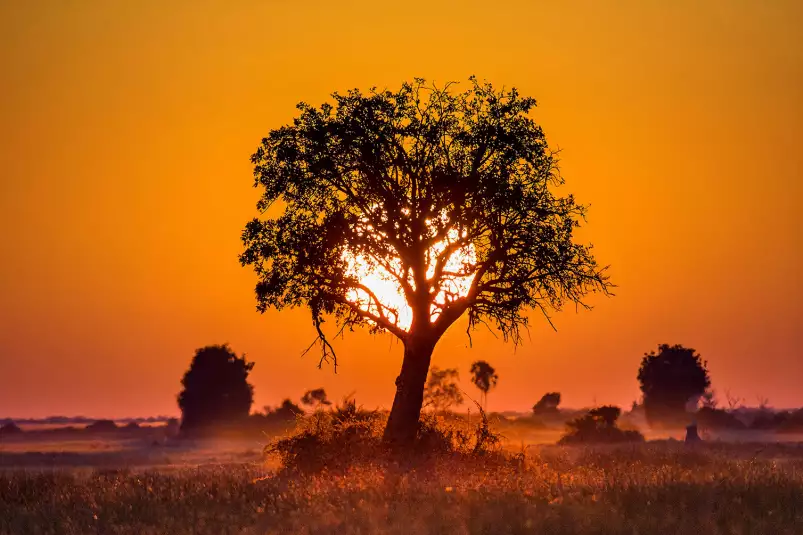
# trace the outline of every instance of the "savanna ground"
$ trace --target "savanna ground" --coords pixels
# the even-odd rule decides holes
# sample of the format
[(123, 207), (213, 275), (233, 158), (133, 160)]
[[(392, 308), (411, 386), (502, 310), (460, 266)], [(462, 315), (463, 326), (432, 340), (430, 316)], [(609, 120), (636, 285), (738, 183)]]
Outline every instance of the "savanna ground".
[(526, 437), (553, 438), (560, 430), (507, 430), (504, 450), (478, 455), (444, 453), (412, 459), (361, 460), (310, 473), (280, 471), (275, 458), (265, 463), (260, 451), (270, 438), (182, 443), (146, 443), (145, 439), (97, 438), (35, 444), (24, 438), (0, 441), (0, 534), (261, 534), (284, 533), (319, 534), (417, 533), (496, 534), (540, 533), (563, 534), (803, 534), (803, 443), (791, 441), (785, 443), (711, 442), (691, 447), (670, 439), (612, 446), (585, 446), (523, 445)]

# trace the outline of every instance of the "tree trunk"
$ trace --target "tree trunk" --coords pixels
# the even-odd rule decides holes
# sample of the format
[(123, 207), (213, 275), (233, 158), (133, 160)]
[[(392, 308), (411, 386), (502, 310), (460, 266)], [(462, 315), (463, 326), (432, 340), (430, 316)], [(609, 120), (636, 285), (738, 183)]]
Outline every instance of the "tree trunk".
[(429, 368), (432, 353), (437, 340), (433, 340), (428, 336), (411, 336), (405, 344), (403, 360), (401, 371), (396, 380), (397, 389), (388, 421), (384, 433), (384, 441), (394, 447), (400, 447), (408, 446), (414, 442), (418, 429), (420, 414), (423, 402), (423, 394)]

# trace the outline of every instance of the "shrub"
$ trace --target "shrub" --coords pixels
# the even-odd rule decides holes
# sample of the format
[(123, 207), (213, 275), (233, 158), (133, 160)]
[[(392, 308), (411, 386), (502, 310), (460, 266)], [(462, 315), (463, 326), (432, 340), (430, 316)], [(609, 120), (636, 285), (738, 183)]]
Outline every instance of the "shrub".
[[(294, 434), (269, 444), (264, 450), (267, 455), (278, 457), (283, 471), (307, 473), (324, 471), (346, 471), (350, 466), (382, 464), (400, 461), (399, 451), (390, 451), (383, 442), (383, 431), (387, 415), (378, 411), (369, 411), (357, 406), (355, 400), (346, 400), (330, 412), (318, 411), (299, 420), (298, 428)], [(485, 413), (480, 407), (481, 421), (473, 430), (457, 422), (447, 423), (446, 419), (435, 415), (424, 415), (420, 421), (416, 439), (411, 449), (404, 450), (404, 460), (420, 461), (435, 456), (481, 456), (496, 452), (501, 438), (491, 430)]]
[(11, 421), (9, 421), (0, 426), (0, 436), (5, 435), (11, 435), (18, 434), (23, 432), (21, 428)]
[(799, 433), (803, 432), (803, 409), (799, 409), (791, 413), (790, 412), (783, 422), (779, 424), (777, 431), (781, 433)]
[(533, 414), (537, 416), (550, 415), (558, 414), (561, 401), (561, 394), (558, 392), (550, 392), (543, 395), (536, 404), (532, 407)]
[(698, 425), (702, 428), (710, 430), (744, 430), (746, 427), (743, 422), (734, 415), (726, 410), (706, 407), (701, 407), (697, 413), (697, 419)]
[(613, 406), (603, 406), (591, 410), (586, 414), (567, 423), (567, 433), (560, 439), (559, 444), (598, 443), (643, 442), (645, 437), (637, 430), (623, 430), (617, 427), (616, 422), (621, 414), (621, 408)]
[(86, 426), (86, 430), (90, 432), (112, 432), (117, 430), (118, 428), (117, 424), (111, 420), (98, 420)]

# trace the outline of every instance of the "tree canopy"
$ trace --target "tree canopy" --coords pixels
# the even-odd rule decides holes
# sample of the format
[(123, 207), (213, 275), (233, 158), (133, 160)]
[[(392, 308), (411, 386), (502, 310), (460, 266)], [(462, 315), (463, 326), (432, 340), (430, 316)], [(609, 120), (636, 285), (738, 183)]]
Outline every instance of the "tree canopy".
[(487, 361), (481, 360), (473, 363), (470, 369), (472, 383), (480, 390), (484, 399), (483, 406), (487, 409), (487, 395), (490, 389), (496, 386), (498, 379), (498, 375), (493, 367), (487, 362)]
[(561, 402), (561, 394), (558, 392), (549, 392), (544, 394), (534, 406), (532, 410), (535, 415), (546, 415), (558, 413), (558, 408)]
[(190, 365), (182, 380), (183, 389), (178, 396), (178, 403), (182, 413), (181, 432), (195, 432), (240, 421), (248, 417), (253, 400), (253, 387), (246, 381), (254, 364), (246, 361), (245, 356), (239, 357), (226, 345), (208, 345), (196, 351)]
[[(262, 215), (248, 223), (242, 234), (244, 249), (239, 260), (257, 273), (257, 308), (308, 307), (321, 349), (321, 362), (336, 360), (330, 338), (355, 326), (366, 326), (374, 332), (389, 332), (404, 343), (408, 366), (402, 365), (394, 408), (404, 407), (404, 434), (408, 439), (417, 420), (432, 349), (443, 334), (464, 313), (468, 318), (468, 332), (482, 323), (497, 329), (505, 340), (520, 341), (520, 329), (528, 325), (527, 309), (538, 309), (547, 319), (566, 302), (586, 306), (582, 298), (592, 291), (608, 292), (610, 284), (604, 270), (597, 265), (589, 246), (574, 242), (573, 235), (586, 211), (571, 195), (559, 196), (554, 190), (563, 183), (555, 152), (548, 147), (543, 131), (529, 115), (537, 102), (514, 89), (500, 90), (471, 78), (467, 89), (456, 92), (454, 83), (438, 88), (418, 78), (396, 90), (350, 90), (317, 107), (302, 102), (292, 123), (270, 131), (253, 155), (255, 185), (263, 190), (257, 206)], [(326, 317), (334, 318), (337, 327), (327, 333), (322, 328)], [(388, 426), (398, 419), (393, 410)]]
[(697, 401), (711, 385), (707, 364), (694, 349), (678, 345), (660, 344), (657, 353), (653, 351), (643, 357), (638, 374), (638, 379), (644, 398), (645, 415), (652, 424), (679, 424), (686, 425), (686, 407), (690, 400)]

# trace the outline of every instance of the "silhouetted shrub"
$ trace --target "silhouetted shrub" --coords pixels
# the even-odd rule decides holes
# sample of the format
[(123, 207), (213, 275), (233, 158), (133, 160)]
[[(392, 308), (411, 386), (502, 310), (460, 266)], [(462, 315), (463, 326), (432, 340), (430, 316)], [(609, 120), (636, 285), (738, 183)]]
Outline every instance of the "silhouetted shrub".
[(182, 380), (183, 389), (178, 396), (178, 403), (182, 413), (181, 432), (194, 434), (218, 428), (241, 424), (247, 420), (253, 400), (253, 387), (246, 381), (254, 364), (246, 361), (244, 356), (239, 357), (225, 344), (208, 346), (197, 350), (188, 370)]
[(738, 419), (734, 414), (723, 409), (719, 409), (703, 407), (698, 410), (696, 418), (699, 427), (708, 430), (744, 430), (746, 427), (743, 422)]
[(777, 431), (783, 433), (803, 433), (803, 409), (800, 409), (793, 412), (789, 413), (787, 418), (779, 425)]
[(613, 406), (602, 406), (591, 410), (581, 417), (567, 423), (567, 433), (560, 439), (559, 444), (617, 443), (624, 442), (644, 442), (644, 436), (636, 430), (623, 430), (617, 427), (616, 423), (621, 414), (621, 408)]
[(644, 355), (638, 374), (638, 378), (643, 395), (645, 414), (650, 425), (679, 425), (685, 427), (690, 419), (685, 409), (690, 400), (703, 396), (711, 384), (706, 362), (692, 349), (677, 345), (660, 344), (658, 353), (652, 352)]
[(285, 398), (279, 406), (275, 408), (265, 407), (265, 415), (267, 419), (271, 420), (290, 421), (295, 420), (297, 417), (305, 415), (305, 411), (297, 404), (292, 401), (288, 398)]
[(332, 404), (330, 400), (328, 400), (325, 390), (322, 388), (317, 388), (306, 392), (301, 399), (302, 404), (318, 409), (322, 406), (328, 406)]
[(23, 430), (12, 421), (8, 421), (0, 426), (0, 436), (6, 436), (15, 435), (23, 432)]
[(558, 406), (561, 404), (561, 394), (558, 392), (550, 392), (543, 395), (539, 401), (532, 408), (534, 415), (539, 416), (554, 415), (559, 412)]
[(768, 431), (773, 431), (782, 427), (791, 417), (792, 413), (786, 411), (776, 412), (766, 409), (758, 410), (750, 423), (749, 428), (753, 430)]
[(117, 425), (113, 420), (98, 420), (90, 424), (85, 429), (90, 432), (113, 432), (119, 429)]
[(136, 431), (140, 429), (141, 428), (139, 424), (134, 421), (130, 421), (132, 422), (128, 422), (123, 428), (124, 430), (129, 431)]

